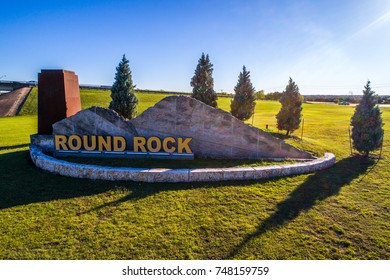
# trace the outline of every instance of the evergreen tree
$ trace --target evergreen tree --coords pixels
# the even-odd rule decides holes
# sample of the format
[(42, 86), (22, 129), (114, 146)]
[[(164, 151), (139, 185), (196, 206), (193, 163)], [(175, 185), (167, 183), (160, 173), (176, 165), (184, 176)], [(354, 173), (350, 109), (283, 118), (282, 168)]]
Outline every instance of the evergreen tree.
[(213, 88), (214, 86), (214, 82), (212, 77), (213, 67), (211, 63), (208, 55), (205, 56), (203, 52), (202, 55), (198, 62), (198, 64), (196, 68), (195, 73), (191, 80), (191, 85), (193, 89), (192, 97), (201, 101), (213, 107), (217, 107), (217, 95)]
[(295, 83), (290, 76), (289, 82), (285, 90), (282, 94), (280, 100), (279, 100), (282, 106), (280, 110), (276, 116), (277, 120), (277, 126), (279, 130), (287, 130), (286, 135), (288, 135), (295, 130), (299, 128), (301, 120), (302, 102), (302, 98), (299, 92), (299, 88)]
[(109, 109), (111, 109), (115, 111), (119, 114), (126, 118), (131, 119), (135, 117), (137, 113), (137, 107), (139, 101), (135, 93), (135, 87), (133, 84), (131, 72), (129, 65), (129, 60), (126, 59), (124, 54), (123, 57), (116, 69), (115, 80), (111, 89), (111, 96), (112, 100), (109, 105)]
[(250, 80), (250, 72), (246, 70), (246, 66), (243, 66), (243, 71), (239, 75), (237, 84), (234, 89), (235, 94), (230, 106), (231, 110), (231, 114), (237, 118), (243, 121), (247, 120), (254, 114), (255, 104), (256, 97), (255, 90)]
[(369, 152), (379, 148), (382, 142), (384, 134), (382, 119), (380, 110), (376, 103), (374, 92), (370, 86), (370, 81), (368, 81), (363, 91), (363, 97), (358, 105), (355, 110), (354, 114), (351, 119), (352, 133), (353, 147), (358, 151), (365, 154), (365, 156), (369, 156)]

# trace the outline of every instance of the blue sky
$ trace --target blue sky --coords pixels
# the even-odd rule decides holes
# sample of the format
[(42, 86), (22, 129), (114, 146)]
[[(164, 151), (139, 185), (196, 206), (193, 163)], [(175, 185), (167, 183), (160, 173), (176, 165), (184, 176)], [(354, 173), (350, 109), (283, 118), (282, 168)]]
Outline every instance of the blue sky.
[(112, 85), (115, 73), (115, 69), (124, 53), (129, 60), (134, 82), (138, 88), (145, 89), (191, 91), (190, 80), (202, 51), (208, 54), (214, 66), (214, 90), (232, 92), (244, 64), (251, 73), (252, 82), (257, 90), (263, 89), (268, 92), (284, 89), (290, 76), (299, 86), (302, 94), (360, 94), (366, 81), (370, 78), (373, 89), (379, 94), (390, 94), (390, 1), (386, 0), (317, 0), (276, 1), (234, 0), (120, 1), (111, 0), (107, 1), (22, 1), (2, 1), (0, 12), (0, 77), (6, 75), (5, 80), (37, 80), (37, 74), (42, 69), (65, 69), (75, 71), (81, 84), (97, 84)]

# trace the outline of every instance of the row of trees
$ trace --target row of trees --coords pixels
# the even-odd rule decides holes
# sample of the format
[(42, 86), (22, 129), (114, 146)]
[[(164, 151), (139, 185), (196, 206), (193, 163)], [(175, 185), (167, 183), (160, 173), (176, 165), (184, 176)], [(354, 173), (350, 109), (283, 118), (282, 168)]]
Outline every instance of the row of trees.
[[(257, 93), (250, 80), (250, 73), (244, 65), (243, 68), (238, 77), (238, 81), (234, 89), (234, 96), (230, 104), (231, 114), (242, 121), (248, 120), (254, 113), (257, 96), (261, 94), (261, 92)], [(276, 116), (278, 129), (287, 131), (287, 135), (298, 128), (301, 122), (302, 100), (298, 87), (290, 77), (289, 83), (286, 88), (285, 92), (281, 95), (280, 100), (282, 106), (279, 112)], [(213, 66), (210, 61), (209, 56), (202, 53), (202, 55), (198, 62), (194, 75), (191, 80), (191, 85), (193, 89), (192, 97), (197, 99), (213, 107), (217, 107), (217, 95), (213, 88), (214, 84), (212, 76)]]
[[(383, 125), (380, 110), (376, 103), (375, 95), (370, 86), (370, 81), (368, 81), (363, 92), (363, 97), (351, 119), (353, 145), (356, 150), (367, 155), (372, 151), (379, 148), (383, 140)], [(114, 110), (124, 117), (129, 119), (134, 118), (137, 114), (138, 99), (136, 95), (128, 60), (127, 60), (124, 54), (116, 70), (115, 80), (111, 90), (111, 96), (112, 100), (109, 105), (110, 109)], [(283, 93), (275, 93), (274, 95), (280, 95), (279, 100), (281, 104), (281, 108), (276, 116), (278, 130), (285, 130), (287, 135), (299, 128), (301, 122), (303, 97), (300, 94), (298, 86), (290, 77), (289, 81)], [(230, 105), (232, 115), (239, 119), (244, 121), (249, 119), (254, 113), (256, 98), (264, 92), (260, 92), (256, 93), (250, 79), (250, 73), (244, 66), (238, 77), (238, 82), (234, 89), (235, 93)], [(193, 88), (192, 97), (201, 101), (213, 107), (217, 107), (217, 95), (214, 89), (214, 83), (212, 75), (213, 70), (213, 66), (210, 61), (209, 56), (202, 53), (190, 83)]]
[[(214, 90), (214, 83), (212, 75), (213, 69), (213, 65), (210, 61), (209, 56), (202, 53), (201, 57), (199, 60), (190, 84), (193, 88), (192, 97), (201, 101), (213, 107), (217, 107), (217, 94)], [(234, 89), (235, 94), (230, 106), (231, 108), (231, 114), (241, 120), (247, 120), (252, 116), (254, 112), (256, 96), (255, 89), (252, 84), (250, 78), (250, 72), (246, 70), (246, 66), (243, 66), (243, 70), (239, 75), (237, 84)]]

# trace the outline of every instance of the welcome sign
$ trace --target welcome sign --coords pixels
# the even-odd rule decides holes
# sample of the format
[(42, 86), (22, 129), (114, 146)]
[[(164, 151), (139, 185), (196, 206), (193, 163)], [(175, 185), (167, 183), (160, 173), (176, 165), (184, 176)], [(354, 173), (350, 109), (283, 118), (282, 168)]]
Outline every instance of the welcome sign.
[(31, 144), (41, 147), (44, 152), (51, 153), (58, 157), (75, 156), (99, 157), (149, 158), (172, 159), (193, 159), (195, 154), (196, 158), (215, 159), (279, 159), (314, 159), (313, 155), (292, 146), (255, 127), (248, 125), (234, 117), (228, 112), (209, 106), (198, 100), (185, 96), (167, 96), (135, 118), (129, 120), (122, 117), (112, 110), (95, 106), (80, 111), (81, 107), (79, 92), (78, 79), (74, 72), (62, 70), (42, 70), (38, 78), (39, 82), (38, 119), (38, 135), (31, 135)]
[(55, 154), (61, 156), (79, 155), (84, 156), (95, 156), (99, 154), (103, 156), (114, 156), (118, 157), (123, 156), (136, 156), (159, 157), (169, 158), (170, 155), (176, 158), (181, 156), (186, 159), (193, 159), (193, 153), (190, 144), (192, 138), (182, 138), (166, 137), (162, 139), (155, 136), (147, 138), (140, 136), (134, 136), (132, 141), (133, 145), (129, 150), (125, 150), (128, 147), (126, 138), (121, 136), (79, 135), (54, 135)]
[(53, 151), (60, 156), (68, 156), (74, 154), (83, 156), (110, 157), (186, 159), (198, 158), (215, 159), (281, 159), (285, 158), (298, 159), (313, 159), (312, 155), (296, 148), (255, 127), (250, 126), (235, 118), (231, 114), (220, 109), (211, 107), (195, 99), (184, 96), (170, 96), (159, 101), (156, 105), (145, 110), (142, 114), (131, 120), (124, 119), (112, 110), (98, 107), (93, 107), (81, 111), (52, 125), (53, 129)]

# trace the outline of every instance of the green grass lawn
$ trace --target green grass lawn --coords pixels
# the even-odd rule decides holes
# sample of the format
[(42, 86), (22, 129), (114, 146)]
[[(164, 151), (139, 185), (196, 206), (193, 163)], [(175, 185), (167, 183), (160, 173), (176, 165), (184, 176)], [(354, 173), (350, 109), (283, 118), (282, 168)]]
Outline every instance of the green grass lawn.
[[(349, 155), (348, 126), (354, 108), (323, 104), (304, 104), (303, 112), (305, 121), (303, 142), (299, 139), (301, 131), (297, 131), (286, 141), (296, 146), (322, 155), (327, 150), (337, 155), (337, 164), (330, 169), (311, 174), (265, 180), (242, 182), (200, 183), (162, 183), (154, 184), (130, 182), (110, 182), (68, 178), (50, 174), (34, 167), (29, 158), (28, 149), (29, 135), (36, 132), (36, 108), (33, 92), (27, 101), (22, 116), (0, 118), (0, 259), (390, 259), (390, 167), (390, 108), (382, 108), (385, 126), (384, 159), (379, 161), (365, 161)], [(279, 108), (279, 102), (261, 101), (257, 105), (253, 125), (263, 129), (267, 123), (271, 131), (276, 133), (275, 116)], [(109, 92), (98, 92), (81, 90), (83, 108), (95, 105), (107, 107), (110, 99)], [(165, 96), (155, 94), (139, 94), (141, 112)], [(219, 98), (219, 107), (227, 111), (230, 103), (229, 98)]]
[[(83, 110), (92, 106), (97, 106), (107, 108), (111, 100), (110, 94), (110, 90), (99, 90), (81, 89), (80, 92), (82, 108)], [(38, 99), (37, 97), (38, 91), (36, 87), (34, 87), (28, 98), (25, 103), (20, 113), (21, 116), (30, 115), (37, 115), (38, 109)], [(168, 95), (164, 94), (143, 93), (137, 95), (139, 98), (139, 104), (138, 111), (142, 112), (154, 104)]]

